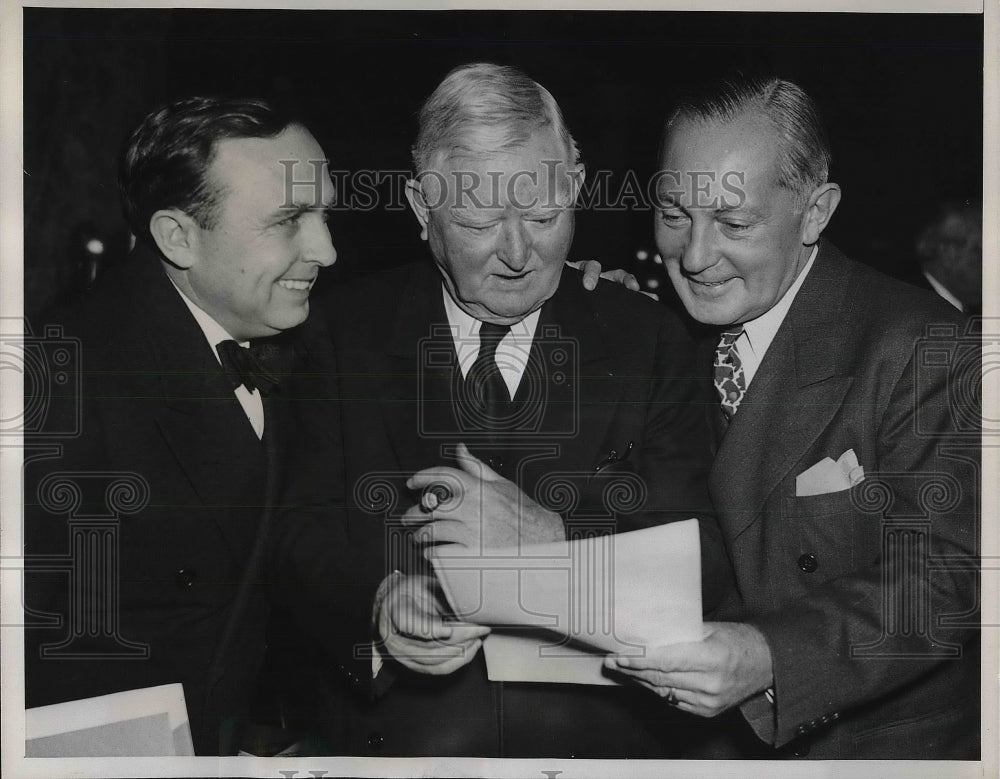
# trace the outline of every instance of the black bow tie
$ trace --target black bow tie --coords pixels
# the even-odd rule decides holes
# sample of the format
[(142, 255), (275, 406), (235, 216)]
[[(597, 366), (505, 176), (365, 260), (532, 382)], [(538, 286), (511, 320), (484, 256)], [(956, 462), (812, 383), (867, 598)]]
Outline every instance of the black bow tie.
[(234, 390), (243, 384), (251, 393), (257, 388), (262, 394), (266, 394), (278, 384), (278, 377), (262, 363), (261, 356), (252, 344), (250, 348), (241, 347), (235, 340), (225, 340), (216, 345), (217, 351), (224, 370)]

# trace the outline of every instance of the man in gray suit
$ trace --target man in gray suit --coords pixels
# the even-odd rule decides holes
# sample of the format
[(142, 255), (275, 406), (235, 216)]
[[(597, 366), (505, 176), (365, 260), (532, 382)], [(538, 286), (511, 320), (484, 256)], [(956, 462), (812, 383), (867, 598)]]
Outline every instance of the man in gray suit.
[[(829, 147), (813, 101), (787, 80), (726, 82), (680, 106), (666, 123), (655, 239), (674, 285), (690, 315), (718, 330), (702, 357), (705, 372), (712, 363), (720, 404), (709, 409), (717, 447), (709, 488), (736, 576), (736, 589), (720, 609), (721, 622), (708, 623), (702, 642), (659, 648), (643, 658), (608, 658), (606, 662), (685, 710), (709, 718), (736, 707), (755, 734), (728, 756), (977, 759), (979, 754), (979, 677), (977, 561), (977, 486), (979, 479), (979, 339), (967, 337), (962, 317), (929, 293), (903, 285), (850, 260), (821, 238), (841, 198), (840, 186), (828, 181)], [(723, 718), (727, 739), (745, 729), (734, 711)]]

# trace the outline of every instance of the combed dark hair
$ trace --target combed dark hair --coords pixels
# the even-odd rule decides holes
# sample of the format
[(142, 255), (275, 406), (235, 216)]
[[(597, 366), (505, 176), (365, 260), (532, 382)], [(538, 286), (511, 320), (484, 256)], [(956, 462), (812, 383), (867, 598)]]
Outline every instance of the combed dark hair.
[(769, 120), (782, 140), (782, 148), (778, 184), (795, 192), (807, 194), (828, 180), (831, 157), (830, 145), (817, 107), (811, 97), (795, 83), (777, 78), (748, 77), (738, 74), (702, 87), (681, 99), (667, 119), (664, 135), (666, 139), (672, 124), (682, 119), (722, 122), (729, 122), (741, 116), (761, 115)]
[(293, 123), (294, 119), (261, 98), (186, 97), (150, 112), (129, 137), (120, 160), (119, 185), (125, 217), (137, 239), (152, 242), (149, 224), (153, 214), (159, 209), (176, 208), (188, 214), (203, 228), (214, 227), (221, 192), (207, 178), (207, 172), (214, 158), (219, 140), (246, 138), (273, 138)]
[(475, 153), (489, 153), (496, 149), (469, 148), (466, 144), (474, 139), (475, 131), (483, 127), (494, 128), (500, 132), (503, 148), (524, 144), (537, 128), (551, 125), (565, 148), (568, 165), (574, 165), (580, 160), (577, 145), (565, 124), (561, 110), (552, 95), (543, 87), (516, 68), (488, 63), (470, 63), (456, 68), (449, 72), (420, 110), (418, 136), (412, 148), (413, 161), (418, 174), (428, 169), (435, 154), (440, 151), (450, 152), (460, 150)]

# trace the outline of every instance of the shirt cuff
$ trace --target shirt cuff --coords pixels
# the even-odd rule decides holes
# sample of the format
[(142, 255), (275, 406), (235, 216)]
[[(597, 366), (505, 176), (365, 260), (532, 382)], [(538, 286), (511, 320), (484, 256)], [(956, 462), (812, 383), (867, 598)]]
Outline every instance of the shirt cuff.
[[(373, 628), (377, 633), (377, 613), (386, 595), (391, 582), (403, 575), (401, 571), (396, 569), (380, 583), (373, 602), (372, 621)], [(371, 664), (372, 680), (376, 679), (384, 664), (384, 658), (378, 650), (377, 644), (374, 640), (371, 644), (372, 650), (372, 660)]]

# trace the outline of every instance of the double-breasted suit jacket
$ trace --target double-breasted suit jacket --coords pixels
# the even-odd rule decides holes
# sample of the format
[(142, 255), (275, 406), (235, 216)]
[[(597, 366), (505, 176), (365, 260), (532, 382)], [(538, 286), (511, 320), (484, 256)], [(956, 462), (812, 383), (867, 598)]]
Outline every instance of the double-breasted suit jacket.
[[(820, 758), (974, 758), (978, 755), (979, 715), (977, 583), (979, 452), (979, 346), (959, 314), (933, 296), (895, 281), (844, 257), (835, 247), (825, 242), (727, 430), (718, 407), (710, 413), (719, 443), (709, 486), (738, 585), (721, 614), (758, 625), (769, 645), (774, 664), (774, 706), (762, 694), (743, 704), (742, 712), (762, 741), (787, 753)], [(797, 495), (796, 477), (826, 457), (835, 460), (852, 448), (866, 477), (852, 488), (816, 495)], [(711, 365), (710, 344), (701, 362)]]

